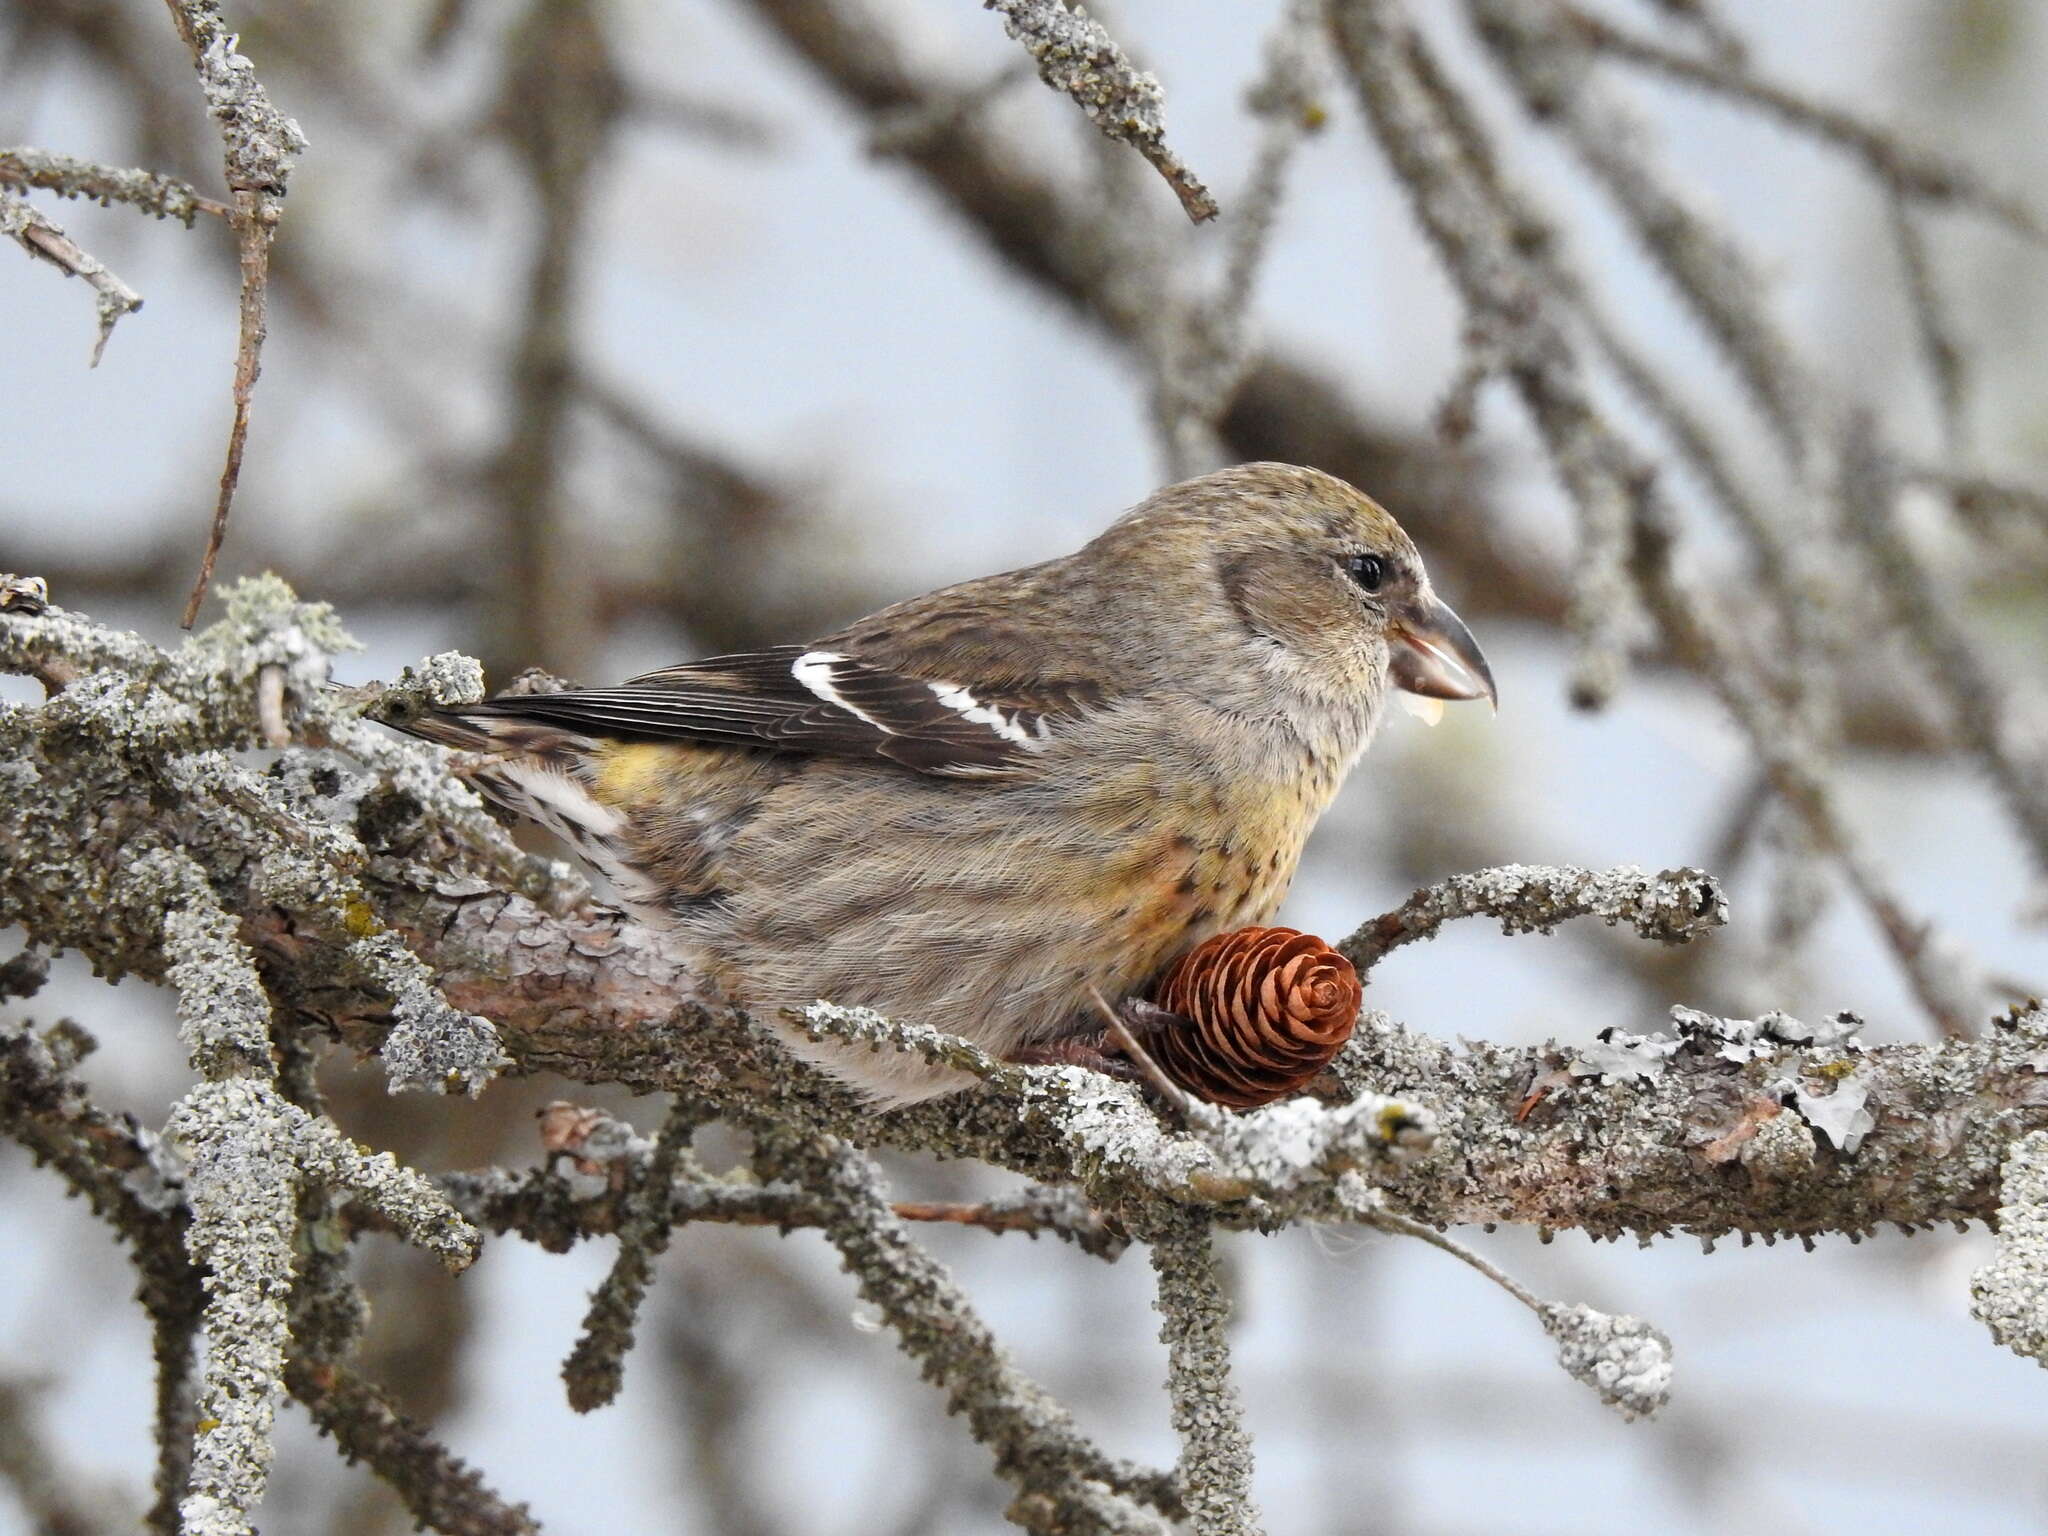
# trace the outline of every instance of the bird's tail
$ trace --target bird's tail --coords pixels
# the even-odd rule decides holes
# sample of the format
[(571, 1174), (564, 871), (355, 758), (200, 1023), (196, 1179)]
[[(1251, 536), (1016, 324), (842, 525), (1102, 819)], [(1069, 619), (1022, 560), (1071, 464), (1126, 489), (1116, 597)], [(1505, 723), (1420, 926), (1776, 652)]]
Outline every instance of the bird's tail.
[(381, 722), (400, 732), (465, 752), (515, 754), (569, 762), (588, 754), (593, 745), (591, 739), (518, 713), (519, 698), (500, 696), (474, 705), (409, 711), (387, 710), (377, 716)]
[(553, 831), (607, 874), (613, 874), (623, 817), (593, 794), (588, 771), (601, 745), (594, 739), (522, 713), (526, 695), (510, 693), (458, 708), (388, 709), (377, 716), (383, 723), (406, 734), (479, 756), (460, 771), (490, 801)]

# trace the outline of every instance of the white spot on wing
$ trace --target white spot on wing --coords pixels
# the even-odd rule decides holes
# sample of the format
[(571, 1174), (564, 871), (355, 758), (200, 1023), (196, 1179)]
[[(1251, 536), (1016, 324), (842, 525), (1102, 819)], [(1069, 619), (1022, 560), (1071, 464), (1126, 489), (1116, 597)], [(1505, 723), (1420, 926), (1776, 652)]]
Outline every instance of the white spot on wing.
[(982, 705), (966, 687), (950, 683), (932, 682), (927, 685), (943, 707), (953, 710), (966, 722), (987, 726), (1001, 738), (1019, 746), (1032, 747), (1036, 745), (1034, 738), (1024, 727), (992, 707)]
[(799, 656), (792, 665), (792, 675), (798, 683), (822, 701), (836, 708), (843, 710), (884, 734), (897, 734), (881, 721), (850, 702), (837, 689), (832, 675), (834, 667), (845, 663), (850, 659), (842, 654), (826, 651), (808, 651)]

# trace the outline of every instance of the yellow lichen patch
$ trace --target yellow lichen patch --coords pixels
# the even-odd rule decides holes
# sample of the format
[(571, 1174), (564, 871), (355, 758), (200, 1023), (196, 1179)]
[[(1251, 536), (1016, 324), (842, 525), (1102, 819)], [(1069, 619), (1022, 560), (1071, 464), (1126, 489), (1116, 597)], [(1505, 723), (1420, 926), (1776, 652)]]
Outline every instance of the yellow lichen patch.
[(382, 925), (368, 902), (358, 897), (350, 897), (343, 903), (342, 916), (344, 928), (351, 936), (358, 939), (370, 937), (382, 932)]
[(1408, 1130), (1416, 1124), (1416, 1117), (1410, 1106), (1401, 1101), (1391, 1101), (1381, 1107), (1377, 1116), (1377, 1128), (1382, 1141), (1394, 1146), (1403, 1131)]

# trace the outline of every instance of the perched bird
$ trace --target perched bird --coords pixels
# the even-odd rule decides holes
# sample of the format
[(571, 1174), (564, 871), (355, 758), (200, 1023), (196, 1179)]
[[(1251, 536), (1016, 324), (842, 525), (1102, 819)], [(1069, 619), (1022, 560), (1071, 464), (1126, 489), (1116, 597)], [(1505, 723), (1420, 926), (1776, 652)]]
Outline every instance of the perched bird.
[(1347, 484), (1309, 468), (1258, 462), (1161, 489), (1075, 554), (902, 601), (819, 641), (676, 665), (613, 688), (504, 695), (405, 725), (440, 743), (500, 755), (475, 774), (487, 795), (559, 833), (602, 873), (638, 920), (682, 938), (698, 967), (808, 1057), (886, 1104), (914, 1102), (970, 1081), (913, 1056), (808, 1040), (779, 1020), (782, 1009), (822, 998), (949, 1030), (1012, 1060), (1084, 1060), (1103, 1027), (1093, 996), (1124, 999), (1188, 949), (1219, 932), (1268, 921), (1290, 885), (1306, 837), (1372, 736), (1391, 688), (1434, 699), (1495, 698), (1490, 670), (1465, 625), (1433, 593), (1414, 544), (1386, 510)]

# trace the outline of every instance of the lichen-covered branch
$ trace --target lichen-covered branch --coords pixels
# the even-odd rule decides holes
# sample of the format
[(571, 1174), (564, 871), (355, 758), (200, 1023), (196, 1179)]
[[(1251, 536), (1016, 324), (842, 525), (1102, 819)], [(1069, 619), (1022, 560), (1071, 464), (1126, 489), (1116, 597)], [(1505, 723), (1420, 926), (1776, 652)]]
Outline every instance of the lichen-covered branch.
[(1160, 1333), (1169, 1350), (1167, 1387), (1173, 1422), (1183, 1445), (1176, 1478), (1197, 1536), (1257, 1536), (1263, 1526), (1250, 1496), (1254, 1458), (1239, 1396), (1230, 1379), (1230, 1358), (1226, 1330), (1230, 1308), (1222, 1288), (1209, 1224), (1185, 1213), (1151, 1236), (1150, 1249), (1158, 1282), (1157, 1308), (1164, 1318)]
[(871, 1161), (835, 1140), (796, 1136), (776, 1139), (768, 1150), (772, 1159), (819, 1193), (828, 1206), (824, 1235), (838, 1248), (864, 1299), (880, 1309), (907, 1351), (946, 1394), (949, 1411), (964, 1413), (976, 1438), (992, 1448), (997, 1472), (1019, 1489), (1010, 1517), (1028, 1530), (1162, 1533), (1165, 1527), (1147, 1508), (1177, 1514), (1179, 1497), (1170, 1480), (1107, 1457), (1080, 1435), (1067, 1411), (1015, 1367), (942, 1268), (910, 1240), (904, 1224), (888, 1206)]
[[(332, 1205), (346, 1230), (388, 1226), (460, 1264), (477, 1240), (454, 1210), (558, 1248), (600, 1230), (638, 1234), (590, 1334), (593, 1382), (614, 1365), (659, 1232), (701, 1218), (822, 1230), (1017, 1487), (1016, 1518), (1031, 1529), (1152, 1530), (1179, 1506), (1174, 1483), (1103, 1456), (1009, 1361), (906, 1224), (930, 1218), (1062, 1233), (1109, 1253), (1123, 1236), (1375, 1219), (1394, 1230), (1511, 1221), (1594, 1233), (1802, 1236), (1991, 1217), (2012, 1145), (2048, 1124), (2036, 1061), (2048, 1060), (2048, 1020), (2021, 1012), (1984, 1040), (1862, 1049), (1847, 1024), (1722, 1020), (1683, 1011), (1674, 1030), (1521, 1050), (1452, 1045), (1369, 1015), (1336, 1065), (1344, 1101), (1293, 1100), (1238, 1116), (1195, 1102), (1168, 1124), (1132, 1085), (1081, 1070), (997, 1063), (941, 1031), (825, 1005), (804, 1014), (808, 1027), (951, 1064), (982, 1080), (953, 1097), (883, 1114), (790, 1057), (739, 1010), (699, 985), (667, 947), (515, 849), (426, 748), (383, 738), (357, 718), (376, 692), (325, 687), (325, 658), (347, 642), (330, 617), (268, 581), (230, 591), (228, 620), (167, 653), (40, 602), (0, 612), (0, 668), (45, 679), (46, 703), (0, 706), (0, 917), (42, 943), (174, 986), (200, 1083), (173, 1114), (174, 1178), (135, 1133), (109, 1166), (101, 1119), (60, 1084), (69, 1038), (14, 1031), (0, 1054), (0, 1124), (31, 1143), (186, 1278), (205, 1269), (208, 1346), (185, 1519), (194, 1529), (240, 1530), (264, 1480), (271, 1406), (285, 1388), (313, 1404), (341, 1443), (381, 1447), (389, 1477), (417, 1479), (411, 1507), (469, 1510), (473, 1530), (518, 1530), (524, 1521), (348, 1374), (353, 1291), (325, 1257), (294, 1277), (294, 1230)], [(372, 1053), (405, 1039), (409, 978), (432, 977), (436, 1010), (491, 1018), (490, 1051), (510, 1069), (665, 1091), (754, 1133), (753, 1178), (716, 1180), (618, 1122), (572, 1113), (551, 1128), (554, 1171), (426, 1179), (347, 1144), (303, 1094), (307, 1042), (327, 1036)], [(1666, 942), (1698, 937), (1724, 916), (1717, 886), (1700, 873), (1506, 867), (1428, 888), (1349, 941), (1362, 965), (1461, 916), (1488, 915), (1515, 932), (1590, 914)], [(1633, 1324), (1556, 1307), (1543, 1314), (1572, 1368), (1629, 1411), (1647, 1411), (1662, 1388), (1654, 1335)], [(1039, 1188), (974, 1209), (890, 1204), (860, 1146), (972, 1156), (1035, 1180)], [(474, 669), (442, 658), (397, 690), (399, 699), (463, 695)], [(165, 1424), (181, 1423), (180, 1371), (191, 1334), (167, 1327)], [(267, 740), (281, 718), (296, 744), (264, 771), (228, 755)], [(1250, 1520), (1229, 1491), (1203, 1520)], [(171, 1219), (137, 1203), (136, 1187), (161, 1188)], [(4, 972), (8, 991), (33, 990), (30, 961)], [(1196, 1460), (1231, 1459), (1220, 1428)]]
[(267, 1482), (272, 1418), (284, 1385), (298, 1192), (303, 1183), (330, 1184), (365, 1204), (398, 1230), (459, 1268), (474, 1257), (477, 1237), (423, 1177), (384, 1156), (368, 1155), (255, 1078), (236, 1077), (199, 1084), (175, 1108), (166, 1134), (186, 1161), (185, 1193), (193, 1218), (185, 1240), (194, 1262), (206, 1269), (205, 1374), (191, 1487), (180, 1508), (185, 1530), (195, 1536), (243, 1532)]
[(1714, 877), (1700, 870), (1664, 870), (1653, 876), (1628, 865), (1600, 872), (1581, 868), (1512, 865), (1457, 875), (1412, 895), (1402, 906), (1362, 926), (1338, 947), (1363, 975), (1396, 947), (1432, 937), (1447, 921), (1481, 915), (1500, 919), (1505, 933), (1550, 932), (1561, 922), (1588, 915), (1600, 918), (1611, 927), (1626, 924), (1643, 937), (1668, 943), (1687, 943), (1726, 923), (1727, 904)]
[(1045, 83), (1073, 99), (1105, 136), (1128, 144), (1156, 168), (1179, 198), (1190, 219), (1198, 223), (1214, 217), (1219, 209), (1210, 193), (1165, 142), (1162, 89), (1153, 75), (1136, 69), (1101, 24), (1078, 8), (1070, 9), (1058, 0), (984, 0), (985, 8), (1001, 13), (1007, 33), (1023, 45)]
[(541, 1529), (523, 1504), (509, 1504), (492, 1491), (478, 1474), (392, 1405), (381, 1391), (348, 1367), (296, 1358), (286, 1364), (285, 1383), (292, 1396), (305, 1406), (317, 1427), (349, 1457), (363, 1461), (398, 1494), (418, 1522), (446, 1536), (532, 1536)]
[(249, 1513), (262, 1497), (272, 1452), (270, 1437), (285, 1355), (286, 1303), (291, 1289), (295, 1178), (290, 1136), (269, 1135), (249, 1083), (220, 1083), (214, 1096), (195, 1091), (172, 1122), (171, 1135), (187, 1160), (186, 1195), (193, 1213), (187, 1243), (194, 1262), (205, 1269), (207, 1351), (190, 1490), (180, 1504), (182, 1528), (193, 1536), (239, 1536), (250, 1531)]
[(0, 184), (50, 191), (59, 196), (93, 201), (103, 206), (119, 202), (155, 217), (175, 219), (190, 228), (201, 214), (227, 219), (233, 212), (227, 205), (206, 197), (179, 179), (145, 169), (114, 167), (25, 146), (0, 148)]
[(1995, 1258), (1972, 1277), (1973, 1312), (2003, 1345), (2048, 1367), (2048, 1132), (2036, 1131), (2014, 1142), (2004, 1162), (1997, 1219), (1998, 1243)]
[[(139, 1278), (139, 1298), (150, 1317), (156, 1373), (155, 1434), (158, 1464), (147, 1528), (158, 1536), (177, 1536), (179, 1504), (188, 1482), (196, 1412), (193, 1403), (194, 1344), (203, 1304), (199, 1274), (186, 1257), (185, 1242), (189, 1214), (183, 1198), (184, 1167), (174, 1152), (130, 1116), (111, 1114), (93, 1103), (71, 1071), (95, 1046), (90, 1036), (68, 1021), (40, 1033), (24, 1021), (0, 1020), (0, 1131), (22, 1145), (38, 1163), (52, 1167), (128, 1247)], [(41, 980), (41, 957), (29, 952), (0, 967), (0, 997), (32, 995)]]
[[(437, 1183), (452, 1205), (466, 1218), (492, 1232), (517, 1234), (551, 1251), (565, 1251), (583, 1238), (617, 1233), (627, 1214), (621, 1188), (644, 1180), (649, 1147), (627, 1143), (616, 1157), (592, 1159), (587, 1146), (576, 1156), (574, 1173), (538, 1168), (521, 1175), (499, 1168), (441, 1176)], [(971, 1203), (897, 1200), (890, 1208), (903, 1221), (971, 1226), (994, 1233), (1052, 1234), (1099, 1258), (1115, 1260), (1127, 1246), (1128, 1236), (1071, 1189), (1032, 1185), (1014, 1195)], [(828, 1209), (810, 1190), (787, 1182), (754, 1178), (723, 1179), (685, 1174), (671, 1184), (667, 1216), (670, 1226), (699, 1222), (790, 1230), (823, 1225)], [(584, 1172), (586, 1165), (603, 1168), (601, 1173)]]
[(623, 1207), (617, 1228), (620, 1244), (615, 1262), (591, 1300), (582, 1332), (562, 1369), (572, 1408), (584, 1413), (612, 1402), (623, 1382), (624, 1357), (632, 1347), (637, 1317), (658, 1256), (665, 1249), (675, 1222), (670, 1194), (679, 1164), (687, 1157), (689, 1138), (705, 1116), (683, 1102), (674, 1105), (622, 1198)]

